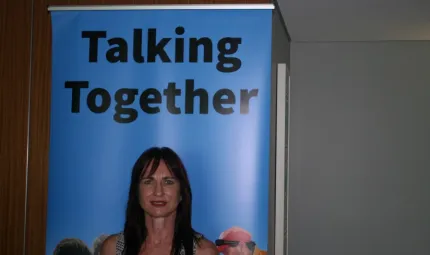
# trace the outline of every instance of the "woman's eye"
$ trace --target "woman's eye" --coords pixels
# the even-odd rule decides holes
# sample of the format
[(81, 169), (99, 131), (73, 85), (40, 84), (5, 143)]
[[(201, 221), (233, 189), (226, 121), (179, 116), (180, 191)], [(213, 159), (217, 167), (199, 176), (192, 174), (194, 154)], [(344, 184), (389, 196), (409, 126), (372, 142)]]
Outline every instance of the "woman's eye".
[(147, 184), (145, 185), (150, 184), (151, 184), (151, 180), (143, 180), (143, 184)]
[(165, 183), (169, 185), (175, 184), (174, 183), (174, 181), (170, 180), (165, 180)]

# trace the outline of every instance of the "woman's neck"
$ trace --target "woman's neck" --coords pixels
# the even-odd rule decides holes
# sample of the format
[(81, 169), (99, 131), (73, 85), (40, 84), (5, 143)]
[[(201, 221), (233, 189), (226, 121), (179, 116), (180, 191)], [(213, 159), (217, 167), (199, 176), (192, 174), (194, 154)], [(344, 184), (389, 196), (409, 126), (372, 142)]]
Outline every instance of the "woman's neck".
[(155, 245), (163, 243), (164, 244), (169, 244), (172, 242), (174, 233), (176, 215), (174, 214), (161, 218), (153, 218), (149, 216), (146, 217), (145, 222), (147, 230), (147, 236), (145, 244), (149, 245)]

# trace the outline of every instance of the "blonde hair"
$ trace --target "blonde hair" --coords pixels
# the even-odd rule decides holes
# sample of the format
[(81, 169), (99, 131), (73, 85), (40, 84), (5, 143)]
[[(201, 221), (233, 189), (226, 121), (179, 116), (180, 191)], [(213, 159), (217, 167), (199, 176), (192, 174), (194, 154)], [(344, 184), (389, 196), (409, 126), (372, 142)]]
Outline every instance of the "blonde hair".
[(93, 255), (99, 255), (102, 247), (103, 242), (110, 236), (103, 234), (102, 234), (95, 239), (93, 243)]

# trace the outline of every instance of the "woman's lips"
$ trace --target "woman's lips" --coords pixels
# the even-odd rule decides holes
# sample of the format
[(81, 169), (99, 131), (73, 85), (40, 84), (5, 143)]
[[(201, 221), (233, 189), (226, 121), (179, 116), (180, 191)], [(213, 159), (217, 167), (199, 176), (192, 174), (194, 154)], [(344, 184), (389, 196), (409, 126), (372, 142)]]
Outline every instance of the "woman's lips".
[(155, 207), (162, 207), (166, 205), (168, 203), (164, 201), (151, 201), (151, 205)]

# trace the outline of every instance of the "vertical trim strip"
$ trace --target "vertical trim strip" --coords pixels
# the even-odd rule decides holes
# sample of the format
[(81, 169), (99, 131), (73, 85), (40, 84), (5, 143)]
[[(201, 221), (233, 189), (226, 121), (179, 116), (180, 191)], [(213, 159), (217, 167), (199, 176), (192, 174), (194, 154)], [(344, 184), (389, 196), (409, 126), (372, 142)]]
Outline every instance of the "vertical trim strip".
[[(276, 169), (276, 106), (276, 81), (277, 65), (272, 62), (271, 69), (271, 84), (270, 82), (271, 89), (270, 122), (270, 141), (269, 180), (269, 190), (268, 231), (268, 235), (267, 254), (274, 255), (275, 245), (275, 203), (276, 205), (275, 197), (276, 189), (275, 191)], [(273, 57), (273, 50), (272, 55)]]
[(285, 216), (284, 212), (285, 188), (285, 153), (286, 123), (286, 98), (287, 76), (287, 65), (283, 63), (277, 65), (277, 78), (276, 89), (277, 93), (276, 122), (276, 177), (275, 186), (276, 184), (275, 201), (275, 250), (274, 254), (279, 255), (284, 253), (284, 220)]
[(23, 240), (23, 255), (27, 254), (26, 253), (26, 240), (27, 218), (28, 196), (28, 187), (29, 165), (30, 136), (31, 106), (31, 101), (32, 83), (33, 49), (34, 22), (34, 0), (31, 0), (31, 17), (30, 40), (30, 44), (29, 71), (28, 92), (27, 127), (27, 135), (26, 154), (26, 158), (25, 181), (25, 189), (24, 224), (23, 229), (24, 227), (23, 235), (24, 233)]
[(287, 126), (286, 135), (287, 133), (286, 150), (287, 150), (286, 157), (287, 164), (286, 169), (286, 177), (287, 181), (285, 183), (286, 187), (285, 188), (285, 197), (286, 201), (284, 201), (284, 214), (285, 212), (286, 216), (284, 219), (284, 236), (285, 234), (284, 241), (285, 239), (284, 246), (284, 255), (288, 255), (288, 237), (289, 231), (288, 226), (289, 226), (288, 222), (289, 218), (289, 207), (288, 209), (289, 201), (289, 180), (290, 182), (289, 173), (289, 169), (290, 162), (289, 158), (290, 152), (290, 122), (290, 101), (291, 95), (290, 97), (291, 85), (290, 73), (288, 70), (288, 83), (286, 99), (287, 101), (286, 105), (287, 109)]

